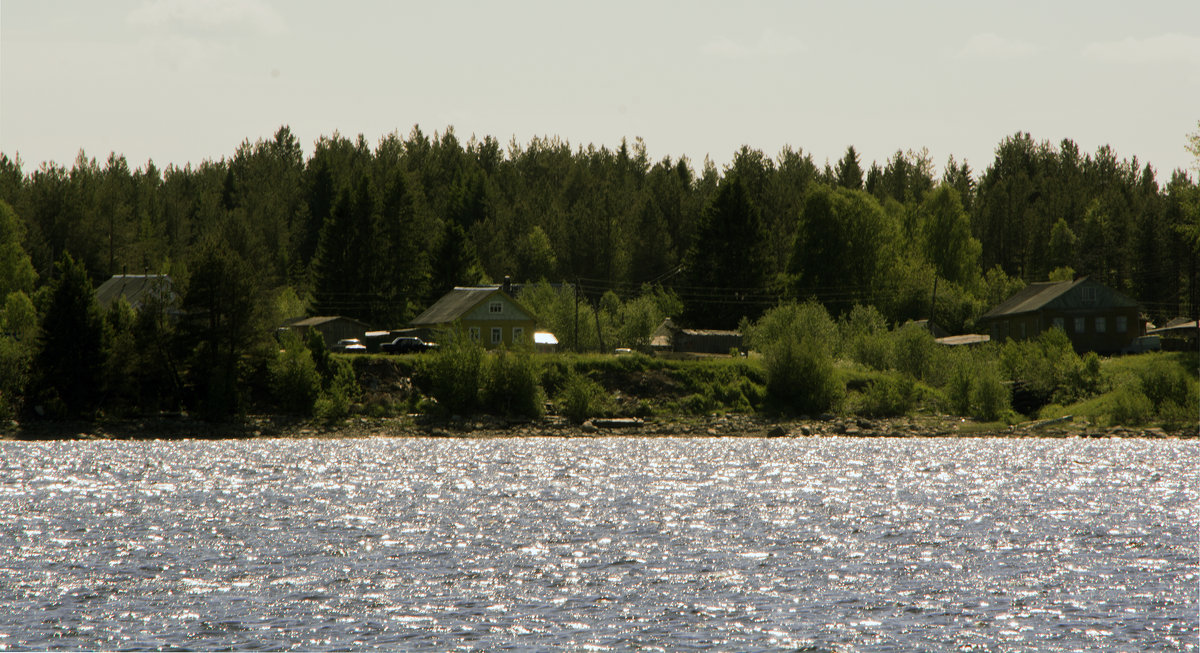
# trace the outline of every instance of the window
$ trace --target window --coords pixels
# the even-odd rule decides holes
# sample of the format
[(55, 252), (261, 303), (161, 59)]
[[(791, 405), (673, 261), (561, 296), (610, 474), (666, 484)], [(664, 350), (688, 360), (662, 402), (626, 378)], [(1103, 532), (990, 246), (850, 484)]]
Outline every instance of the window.
[(1076, 317), (1074, 320), (1074, 332), (1082, 334), (1086, 332), (1086, 319), (1083, 317)]
[(489, 312), (492, 314), (498, 314), (503, 312), (503, 306), (501, 302), (497, 301), (494, 301), (489, 304)]
[(523, 327), (513, 327), (512, 332), (512, 339), (514, 343), (516, 343), (523, 339)]
[(1094, 304), (1097, 298), (1096, 289), (1094, 286), (1084, 286), (1081, 290), (1082, 301), (1087, 304)]
[(1056, 328), (1065, 332), (1065, 322), (1064, 318), (1060, 317), (1054, 317), (1053, 320), (1053, 326)]
[(468, 331), (470, 339), (474, 342), (479, 342), (480, 338), (480, 327), (469, 327)]
[(502, 327), (491, 327), (491, 344), (500, 344), (502, 341)]
[(1106, 332), (1106, 317), (1095, 317), (1095, 333), (1101, 334)]
[(1115, 316), (1115, 331), (1118, 333), (1126, 333), (1128, 330), (1128, 324), (1126, 316)]
[(1025, 339), (1027, 335), (1026, 332), (1026, 325), (1023, 321), (1019, 323), (1019, 339)]

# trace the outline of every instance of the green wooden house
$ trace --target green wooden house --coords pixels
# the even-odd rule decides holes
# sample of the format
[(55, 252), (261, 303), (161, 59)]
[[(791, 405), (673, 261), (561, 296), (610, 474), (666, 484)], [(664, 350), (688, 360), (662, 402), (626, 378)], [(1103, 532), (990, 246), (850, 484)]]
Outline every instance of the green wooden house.
[(488, 349), (526, 345), (532, 343), (536, 320), (532, 313), (523, 307), (500, 286), (457, 287), (445, 294), (426, 310), (411, 321), (410, 326), (432, 332), (451, 329), (459, 331)]
[(1073, 281), (1032, 283), (982, 316), (977, 323), (995, 341), (1008, 339), (1021, 340), (1032, 338), (1052, 327), (1064, 330), (1077, 352), (1118, 353), (1143, 333), (1144, 326), (1140, 318), (1140, 309), (1137, 302), (1119, 292), (1083, 276)]

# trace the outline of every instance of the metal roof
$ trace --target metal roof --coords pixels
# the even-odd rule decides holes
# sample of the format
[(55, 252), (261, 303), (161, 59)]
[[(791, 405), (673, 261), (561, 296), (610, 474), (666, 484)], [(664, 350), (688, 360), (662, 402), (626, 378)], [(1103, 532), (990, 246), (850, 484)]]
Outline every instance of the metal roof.
[(1074, 281), (1052, 282), (1036, 282), (1030, 284), (983, 315), (983, 318), (1020, 314), (1036, 311), (1085, 280), (1082, 278)]
[(452, 323), (460, 319), (476, 307), (494, 295), (499, 294), (504, 297), (519, 310), (533, 320), (533, 315), (511, 297), (504, 293), (499, 286), (483, 287), (457, 287), (445, 294), (425, 311), (412, 320), (410, 324), (417, 326), (432, 326)]
[(1176, 318), (1163, 327), (1146, 330), (1146, 335), (1183, 335), (1195, 331), (1200, 331), (1200, 321), (1196, 320), (1187, 321), (1186, 319)]
[(342, 316), (314, 316), (294, 321), (288, 324), (288, 326), (295, 327), (314, 327), (340, 320), (352, 322), (367, 328), (368, 324), (360, 320), (353, 318)]
[[(983, 315), (980, 320), (1032, 313), (1056, 304), (1055, 308), (1088, 309), (1100, 307), (1136, 307), (1137, 303), (1124, 295), (1086, 277), (1082, 277), (1073, 281), (1051, 282), (1038, 282), (1032, 283)], [(1098, 294), (1095, 302), (1079, 302), (1079, 295), (1067, 296), (1071, 291), (1083, 285), (1093, 286), (1104, 291), (1103, 295)], [(1100, 301), (1101, 297), (1107, 301)]]
[(115, 275), (100, 285), (95, 292), (96, 298), (101, 307), (107, 308), (119, 297), (124, 296), (131, 306), (136, 309), (144, 302), (156, 296), (167, 301), (172, 301), (175, 297), (171, 278), (166, 275), (143, 275)]

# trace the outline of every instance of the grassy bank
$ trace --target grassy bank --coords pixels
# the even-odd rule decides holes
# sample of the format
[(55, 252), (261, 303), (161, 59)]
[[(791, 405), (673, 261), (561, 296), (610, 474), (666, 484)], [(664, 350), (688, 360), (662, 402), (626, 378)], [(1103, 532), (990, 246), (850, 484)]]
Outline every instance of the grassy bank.
[[(1196, 353), (1153, 353), (1111, 358), (1079, 357), (1053, 349), (1030, 347), (1017, 351), (997, 347), (972, 352), (932, 350), (931, 360), (914, 374), (894, 366), (864, 364), (850, 356), (831, 357), (828, 368), (809, 373), (829, 376), (821, 381), (833, 391), (833, 401), (819, 412), (802, 410), (773, 395), (772, 383), (780, 383), (768, 357), (752, 353), (749, 357), (717, 356), (678, 360), (641, 355), (479, 353), (479, 358), (467, 357), (465, 372), (446, 361), (456, 355), (443, 352), (405, 357), (349, 356), (363, 391), (351, 413), (380, 417), (408, 414), (438, 415), (488, 414), (527, 419), (556, 414), (577, 423), (596, 417), (633, 417), (660, 420), (684, 420), (716, 414), (752, 415), (781, 419), (824, 416), (878, 418), (945, 415), (960, 416), (984, 429), (1070, 416), (1074, 422), (1097, 426), (1158, 427), (1173, 431), (1194, 431), (1200, 419), (1200, 398)], [(497, 396), (496, 384), (522, 378), (527, 397)], [(460, 387), (451, 390), (444, 377), (454, 377)], [(508, 371), (496, 378), (500, 359)]]

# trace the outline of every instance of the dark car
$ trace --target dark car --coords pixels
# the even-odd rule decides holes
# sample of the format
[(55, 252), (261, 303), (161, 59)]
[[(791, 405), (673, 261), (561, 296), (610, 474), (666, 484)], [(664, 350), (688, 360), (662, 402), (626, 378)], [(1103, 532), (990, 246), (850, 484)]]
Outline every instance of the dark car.
[(395, 338), (392, 342), (382, 344), (381, 348), (383, 352), (396, 354), (419, 353), (430, 349), (435, 345), (425, 342), (417, 337), (410, 337), (403, 336)]

